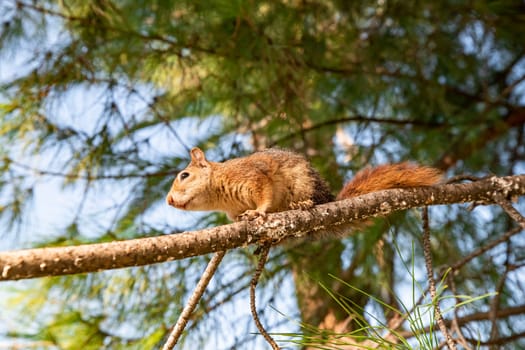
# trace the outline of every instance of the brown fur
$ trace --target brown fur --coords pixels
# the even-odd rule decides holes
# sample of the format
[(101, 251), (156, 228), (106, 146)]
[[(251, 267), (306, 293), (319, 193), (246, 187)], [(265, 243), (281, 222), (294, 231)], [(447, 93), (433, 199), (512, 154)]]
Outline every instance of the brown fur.
[[(283, 211), (296, 208), (306, 208), (318, 204), (335, 200), (327, 185), (304, 157), (292, 152), (275, 149), (270, 149), (255, 153), (246, 157), (233, 159), (220, 163), (207, 161), (201, 149), (195, 148), (190, 151), (192, 159), (188, 167), (178, 174), (167, 197), (168, 203), (180, 209), (191, 210), (216, 210), (225, 212), (231, 220), (236, 220), (241, 215), (251, 218), (273, 212)], [(182, 173), (188, 173), (189, 177), (181, 178)]]
[[(177, 175), (167, 196), (167, 203), (179, 209), (190, 210), (209, 210), (225, 212), (231, 220), (250, 219), (269, 213), (301, 208), (306, 209), (315, 205), (333, 201), (334, 197), (331, 193), (328, 186), (318, 173), (303, 156), (289, 151), (274, 149), (269, 149), (241, 158), (232, 159), (221, 163), (208, 161), (200, 148), (194, 148), (190, 151), (191, 163)], [(373, 168), (367, 168), (359, 172), (352, 181), (346, 184), (336, 199), (340, 200), (384, 189), (433, 185), (439, 182), (442, 177), (437, 169), (405, 163), (383, 165)]]
[(441, 172), (437, 169), (425, 166), (421, 166), (407, 162), (381, 165), (374, 168), (366, 168), (357, 173), (355, 177), (345, 185), (337, 197), (337, 200), (347, 199), (368, 193), (388, 189), (427, 186), (435, 185), (440, 182), (442, 178)]

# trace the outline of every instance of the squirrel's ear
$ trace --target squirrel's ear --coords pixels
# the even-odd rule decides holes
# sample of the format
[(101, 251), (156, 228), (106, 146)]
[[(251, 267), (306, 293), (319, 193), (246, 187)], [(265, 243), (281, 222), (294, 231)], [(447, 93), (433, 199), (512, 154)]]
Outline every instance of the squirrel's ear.
[(197, 166), (203, 167), (208, 165), (208, 162), (203, 151), (199, 148), (195, 147), (191, 149), (190, 153), (191, 159), (191, 163)]

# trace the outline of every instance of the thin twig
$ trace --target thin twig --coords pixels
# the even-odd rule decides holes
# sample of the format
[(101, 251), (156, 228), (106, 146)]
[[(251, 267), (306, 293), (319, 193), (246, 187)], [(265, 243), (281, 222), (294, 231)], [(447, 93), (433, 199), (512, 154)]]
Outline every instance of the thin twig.
[[(454, 306), (453, 312), (454, 310), (454, 315), (451, 321), (450, 326), (453, 332), (457, 335), (455, 339), (457, 343), (461, 345), (466, 350), (472, 350), (472, 347), (468, 343), (464, 336), (461, 328), (458, 321), (459, 316), (458, 314), (459, 308)], [(453, 273), (449, 273), (446, 277), (451, 290), (454, 296), (456, 302), (456, 306), (461, 303), (456, 287), (454, 279)]]
[[(490, 316), (489, 320), (491, 321), (491, 328), (489, 341), (493, 341), (499, 338), (498, 321), (497, 313), (500, 307), (501, 297), (508, 275), (511, 270), (510, 258), (512, 247), (510, 240), (507, 244), (507, 248), (505, 266), (505, 270), (499, 280), (497, 286), (495, 290), (496, 294), (491, 301), (489, 314)], [(500, 348), (496, 345), (492, 345), (489, 349), (495, 349)]]
[(375, 123), (389, 125), (408, 125), (433, 128), (446, 127), (446, 124), (441, 123), (423, 122), (416, 120), (406, 120), (390, 118), (385, 118), (373, 116), (369, 116), (356, 114), (331, 120), (329, 120), (303, 128), (299, 131), (293, 132), (271, 142), (270, 146), (278, 145), (285, 141), (292, 139), (303, 133), (309, 132), (329, 126), (352, 122), (362, 122), (370, 124)]
[(515, 209), (509, 201), (505, 199), (502, 199), (498, 198), (496, 202), (497, 202), (510, 217), (512, 219), (518, 223), (522, 229), (525, 229), (525, 217)]
[(499, 345), (501, 349), (502, 347), (503, 349), (502, 345), (525, 337), (525, 331), (522, 332), (514, 333), (511, 335), (505, 337), (501, 337), (495, 340), (481, 341), (478, 339), (467, 339), (467, 342), (468, 341), (478, 348), (481, 346), (495, 345)]
[(47, 170), (33, 167), (8, 157), (2, 159), (17, 167), (34, 173), (35, 175), (40, 176), (60, 177), (69, 180), (83, 180), (87, 181), (104, 180), (116, 180), (136, 178), (143, 178), (162, 177), (175, 175), (173, 170), (165, 171), (161, 171), (146, 173), (113, 174), (95, 175), (89, 174), (85, 175), (77, 173), (69, 173), (61, 171)]
[(267, 244), (262, 246), (259, 254), (259, 261), (253, 277), (250, 284), (250, 307), (252, 316), (259, 331), (274, 350), (279, 350), (280, 348), (275, 341), (271, 336), (266, 330), (262, 324), (258, 316), (256, 308), (255, 292), (260, 276), (261, 275), (269, 253), (271, 245)]
[[(487, 321), (490, 316), (490, 311), (479, 311), (474, 313), (463, 316), (457, 319), (458, 326), (466, 326), (470, 324), (479, 325), (478, 321)], [(500, 308), (497, 312), (497, 317), (501, 319), (510, 317), (514, 316), (518, 316), (525, 313), (525, 304), (509, 307), (502, 309)], [(411, 338), (423, 333), (427, 333), (434, 329), (434, 324), (422, 327), (415, 332), (412, 330), (402, 330), (397, 333), (400, 337), (407, 338)], [(445, 319), (444, 321), (446, 325), (450, 327), (453, 321)], [(472, 341), (468, 338), (464, 338), (469, 342)], [(480, 344), (484, 344), (481, 341)]]
[(214, 254), (207, 266), (195, 288), (195, 289), (178, 319), (162, 349), (165, 350), (171, 350), (177, 343), (191, 315), (202, 296), (206, 288), (226, 253), (226, 251), (221, 251)]
[(433, 302), (435, 302), (434, 310), (437, 324), (441, 332), (445, 338), (445, 340), (450, 350), (456, 350), (456, 346), (454, 341), (450, 335), (443, 319), (440, 309), (439, 304), (439, 300), (437, 297), (435, 282), (433, 274), (431, 251), (430, 242), (430, 232), (428, 211), (428, 207), (423, 207), (423, 248), (425, 263), (427, 271), (427, 275), (429, 284), (429, 292)]
[(458, 270), (465, 265), (470, 261), (496, 246), (509, 240), (509, 238), (523, 231), (522, 227), (515, 227), (507, 232), (503, 235), (497, 239), (477, 249), (473, 252), (464, 258), (449, 267), (453, 270)]

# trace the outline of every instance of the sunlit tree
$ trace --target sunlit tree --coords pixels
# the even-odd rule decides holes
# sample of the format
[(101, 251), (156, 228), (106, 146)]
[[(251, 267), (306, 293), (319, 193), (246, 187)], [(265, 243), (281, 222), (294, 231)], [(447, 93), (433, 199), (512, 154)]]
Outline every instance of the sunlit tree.
[[(478, 176), (521, 174), (525, 168), (525, 6), (522, 1), (428, 2), (387, 1), (216, 1), (4, 0), (0, 2), (0, 211), (10, 247), (66, 245), (161, 235), (227, 223), (223, 214), (185, 214), (166, 207), (164, 199), (174, 175), (188, 163), (188, 149), (197, 145), (216, 161), (274, 146), (292, 149), (307, 156), (336, 192), (358, 169), (375, 164), (411, 160), (441, 168), (449, 176), (466, 173)], [(343, 239), (301, 242), (273, 249), (261, 283), (260, 314), (269, 331), (296, 334), (280, 339), (306, 344), (309, 336), (354, 332), (356, 339), (370, 334), (360, 329), (365, 324), (390, 324), (395, 310), (406, 311), (419, 297), (417, 285), (426, 286), (419, 211), (410, 211), (378, 220), (362, 232)], [(12, 344), (25, 341), (44, 348), (159, 348), (201, 273), (206, 256), (162, 264), (67, 277), (45, 278), (17, 285), (9, 308), (17, 321), (5, 331)], [(517, 226), (498, 205), (467, 211), (463, 205), (431, 209), (432, 249), (435, 267), (458, 267), (450, 273), (444, 295), (486, 296), (454, 311), (465, 344), (515, 348), (525, 346), (524, 232), (503, 236)], [(248, 307), (248, 286), (257, 260), (250, 249), (238, 249), (228, 254), (198, 308), (185, 338), (186, 348), (250, 348), (260, 346), (250, 315), (236, 310)], [(33, 215), (47, 202), (36, 190), (50, 186), (65, 198), (63, 209), (46, 208), (57, 215), (48, 219), (53, 228), (39, 226)], [(399, 326), (398, 334), (416, 344), (420, 341), (407, 323)], [(458, 266), (462, 258), (503, 237), (500, 243)], [(515, 207), (525, 210), (522, 198)]]

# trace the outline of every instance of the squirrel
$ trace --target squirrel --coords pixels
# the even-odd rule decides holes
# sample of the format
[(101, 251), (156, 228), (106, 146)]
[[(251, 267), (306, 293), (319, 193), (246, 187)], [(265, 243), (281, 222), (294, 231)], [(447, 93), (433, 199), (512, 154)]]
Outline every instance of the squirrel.
[[(416, 165), (408, 162), (380, 166), (359, 171), (353, 179), (347, 183), (335, 198), (328, 185), (320, 175), (302, 155), (289, 151), (272, 148), (257, 152), (245, 157), (231, 159), (224, 162), (214, 162), (207, 160), (203, 151), (196, 147), (190, 150), (191, 161), (189, 165), (177, 175), (166, 198), (168, 204), (178, 209), (202, 211), (224, 211), (232, 221), (247, 220), (264, 217), (268, 213), (297, 209), (307, 209), (319, 204), (355, 197), (367, 193), (386, 189), (434, 185), (441, 181), (441, 172), (434, 168)], [(269, 252), (270, 246), (280, 242), (263, 242), (254, 253), (261, 255), (260, 260), (250, 285), (250, 308), (258, 329), (273, 349), (279, 349), (278, 345), (260, 322), (255, 305), (255, 289)], [(347, 226), (336, 228), (330, 231), (331, 236), (342, 236), (350, 229), (355, 229), (355, 223)], [(311, 237), (322, 237), (324, 232), (313, 232)], [(220, 251), (216, 256), (222, 258)]]
[(168, 204), (178, 209), (194, 211), (224, 211), (232, 221), (249, 220), (259, 217), (263, 217), (268, 213), (297, 209), (307, 209), (319, 204), (351, 198), (368, 193), (387, 189), (437, 185), (442, 179), (441, 172), (437, 169), (408, 162), (381, 165), (374, 168), (368, 167), (360, 171), (347, 183), (335, 198), (328, 185), (305, 157), (295, 152), (272, 148), (256, 152), (245, 157), (231, 159), (224, 162), (214, 162), (207, 160), (203, 151), (196, 147), (190, 150), (191, 161), (185, 169), (178, 173), (166, 198)]

